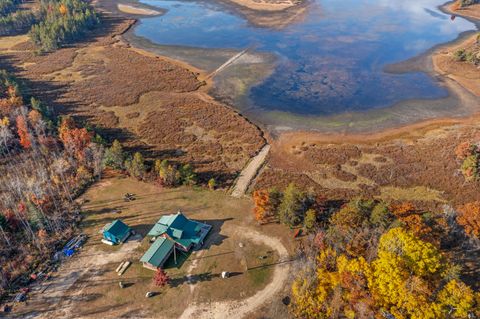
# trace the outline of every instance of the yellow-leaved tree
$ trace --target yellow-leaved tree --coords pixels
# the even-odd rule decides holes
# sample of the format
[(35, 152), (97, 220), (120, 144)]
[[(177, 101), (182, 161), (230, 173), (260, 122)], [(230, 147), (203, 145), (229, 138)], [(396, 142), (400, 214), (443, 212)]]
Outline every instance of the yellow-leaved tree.
[(424, 241), (402, 228), (398, 227), (389, 230), (380, 236), (376, 256), (370, 263), (363, 257), (337, 253), (330, 247), (321, 250), (315, 262), (314, 275), (308, 267), (298, 276), (292, 287), (292, 312), (299, 318), (372, 318), (388, 312), (397, 319), (430, 319), (445, 318), (468, 319), (470, 314), (476, 314), (480, 308), (479, 295), (474, 293), (472, 289), (458, 279), (451, 278), (453, 266), (433, 244)]

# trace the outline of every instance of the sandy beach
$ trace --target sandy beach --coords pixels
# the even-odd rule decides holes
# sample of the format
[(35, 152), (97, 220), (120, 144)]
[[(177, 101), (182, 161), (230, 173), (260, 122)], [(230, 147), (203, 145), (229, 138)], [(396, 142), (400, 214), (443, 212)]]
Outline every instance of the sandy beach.
[(136, 15), (143, 15), (150, 16), (162, 14), (162, 12), (151, 9), (142, 8), (131, 5), (122, 4), (118, 4), (117, 6), (118, 10), (124, 13)]

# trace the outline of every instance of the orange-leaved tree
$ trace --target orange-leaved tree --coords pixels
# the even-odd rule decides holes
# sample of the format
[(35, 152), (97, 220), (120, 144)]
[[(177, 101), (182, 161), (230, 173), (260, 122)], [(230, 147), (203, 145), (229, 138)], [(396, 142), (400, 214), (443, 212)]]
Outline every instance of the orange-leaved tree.
[(470, 236), (474, 236), (478, 238), (480, 237), (480, 201), (468, 203), (459, 207), (457, 216), (456, 221), (464, 228), (466, 233)]
[(254, 216), (257, 221), (261, 223), (265, 222), (268, 215), (269, 214), (270, 198), (269, 192), (266, 190), (257, 190), (253, 192), (253, 199), (255, 207), (254, 208), (253, 213), (254, 211)]
[(27, 149), (31, 147), (31, 142), (29, 133), (27, 123), (24, 116), (22, 115), (18, 115), (16, 119), (17, 131), (18, 134), (20, 138), (20, 143), (24, 149)]

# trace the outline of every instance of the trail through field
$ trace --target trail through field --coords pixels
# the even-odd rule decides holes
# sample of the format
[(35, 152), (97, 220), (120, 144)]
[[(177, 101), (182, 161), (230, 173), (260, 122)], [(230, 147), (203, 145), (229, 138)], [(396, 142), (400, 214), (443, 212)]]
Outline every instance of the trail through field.
[(270, 149), (270, 144), (266, 144), (260, 151), (256, 156), (255, 155), (242, 171), (233, 188), (231, 195), (238, 198), (245, 194), (252, 181), (255, 177), (265, 161)]
[(183, 313), (179, 319), (187, 319), (192, 318), (201, 319), (203, 318), (208, 319), (221, 318), (238, 319), (243, 318), (260, 307), (283, 289), (288, 278), (290, 265), (288, 264), (289, 256), (288, 251), (278, 238), (266, 236), (256, 231), (243, 227), (238, 227), (236, 230), (238, 236), (244, 237), (258, 243), (266, 244), (279, 253), (279, 261), (275, 267), (272, 280), (265, 288), (249, 298), (242, 300), (219, 302), (197, 304), (193, 302)]

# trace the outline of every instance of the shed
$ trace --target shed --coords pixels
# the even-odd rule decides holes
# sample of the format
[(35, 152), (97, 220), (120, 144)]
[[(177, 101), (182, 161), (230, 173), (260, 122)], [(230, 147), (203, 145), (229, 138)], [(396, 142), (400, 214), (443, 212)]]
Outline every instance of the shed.
[(145, 268), (150, 268), (148, 269), (156, 270), (161, 267), (162, 267), (165, 262), (170, 256), (174, 249), (174, 242), (164, 237), (159, 237), (161, 238), (156, 239), (154, 243), (150, 247), (141, 258), (140, 260)]
[(132, 229), (120, 220), (118, 219), (116, 220), (115, 220), (111, 223), (105, 226), (102, 233), (103, 233), (104, 240), (105, 239), (115, 244), (118, 244), (124, 242), (128, 237), (131, 233)]

